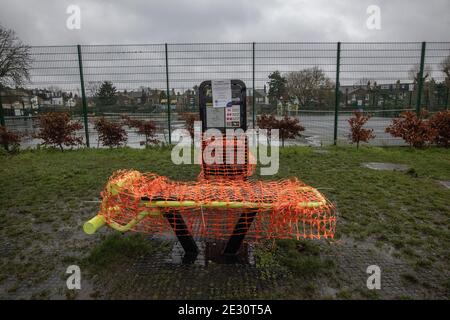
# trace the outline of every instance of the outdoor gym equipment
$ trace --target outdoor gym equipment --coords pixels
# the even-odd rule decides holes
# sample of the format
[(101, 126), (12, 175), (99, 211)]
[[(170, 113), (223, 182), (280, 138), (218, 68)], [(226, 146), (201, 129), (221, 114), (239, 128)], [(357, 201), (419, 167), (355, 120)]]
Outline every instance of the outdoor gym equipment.
[[(132, 170), (121, 170), (112, 174), (102, 193), (102, 201), (99, 214), (84, 224), (84, 231), (88, 234), (92, 234), (105, 225), (121, 232), (132, 231), (153, 234), (160, 234), (171, 232), (175, 234), (186, 253), (197, 253), (198, 249), (194, 237), (221, 239), (227, 240), (223, 254), (236, 255), (244, 239), (299, 238), (317, 239), (334, 237), (336, 220), (334, 207), (320, 192), (296, 179), (289, 179), (277, 181), (258, 181), (248, 179), (254, 169), (249, 163), (248, 140), (230, 140), (225, 137), (221, 139), (202, 139), (202, 150), (211, 144), (222, 144), (237, 152), (240, 148), (245, 160), (238, 163), (210, 164), (203, 162), (199, 179), (194, 182), (177, 182), (152, 173), (142, 173)], [(238, 80), (230, 80), (232, 102), (223, 107), (214, 106), (220, 101), (212, 101), (214, 86), (210, 81), (203, 82), (199, 88), (200, 117), (202, 121), (202, 131), (212, 128), (216, 128), (224, 132), (226, 128), (236, 128), (247, 129), (246, 114), (246, 89), (244, 83)], [(226, 151), (221, 155), (224, 159), (228, 156)]]

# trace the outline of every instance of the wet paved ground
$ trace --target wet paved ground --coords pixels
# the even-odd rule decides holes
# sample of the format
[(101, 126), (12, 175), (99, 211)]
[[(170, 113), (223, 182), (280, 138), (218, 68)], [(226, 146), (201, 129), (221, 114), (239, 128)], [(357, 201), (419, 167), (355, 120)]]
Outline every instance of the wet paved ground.
[[(179, 243), (173, 242), (168, 252), (146, 254), (135, 259), (126, 261), (105, 273), (82, 275), (82, 289), (75, 292), (66, 289), (66, 268), (63, 258), (47, 279), (39, 282), (32, 279), (22, 282), (20, 287), (12, 291), (7, 288), (7, 282), (0, 286), (0, 299), (20, 299), (39, 298), (62, 299), (70, 298), (85, 299), (109, 298), (138, 299), (164, 299), (271, 298), (275, 299), (286, 298), (291, 299), (314, 298), (371, 298), (394, 299), (404, 298), (421, 299), (449, 299), (449, 292), (438, 288), (437, 284), (447, 281), (450, 275), (448, 270), (441, 274), (435, 271), (414, 271), (410, 265), (392, 255), (393, 250), (381, 250), (366, 242), (359, 242), (349, 239), (343, 239), (332, 242), (322, 241), (315, 242), (320, 246), (321, 259), (331, 259), (336, 266), (328, 276), (305, 276), (299, 275), (295, 277), (282, 270), (277, 270), (269, 277), (263, 277), (252, 254), (253, 246), (246, 247), (240, 255), (245, 258), (237, 263), (225, 263), (214, 259), (215, 254), (205, 258), (205, 244), (200, 244), (201, 251), (196, 262), (182, 263), (183, 252)], [(381, 290), (368, 290), (366, 284), (368, 275), (366, 271), (369, 265), (378, 265), (381, 270)], [(62, 256), (77, 250), (77, 245), (63, 250), (52, 249), (53, 255)], [(11, 249), (12, 243), (3, 243), (0, 248), (2, 253)], [(161, 240), (148, 239), (153, 242)]]
[[(319, 247), (320, 259), (334, 261), (334, 267), (325, 274), (292, 275), (284, 268), (269, 267), (269, 274), (265, 274), (260, 262), (254, 255), (255, 250), (262, 247), (263, 243), (249, 244), (240, 253), (238, 263), (226, 263), (218, 257), (223, 244), (206, 244), (196, 239), (201, 251), (195, 262), (183, 263), (183, 250), (173, 236), (166, 238), (147, 238), (153, 246), (169, 240), (167, 249), (146, 254), (133, 259), (128, 259), (110, 269), (93, 272), (82, 267), (82, 290), (66, 290), (66, 270), (69, 265), (76, 264), (104, 240), (105, 236), (113, 234), (113, 230), (107, 229), (92, 236), (84, 234), (81, 227), (86, 218), (90, 217), (98, 204), (86, 202), (80, 206), (79, 213), (54, 231), (50, 225), (43, 223), (35, 224), (32, 231), (21, 237), (19, 242), (6, 240), (0, 243), (0, 255), (14, 271), (15, 277), (0, 280), (0, 299), (65, 299), (70, 298), (83, 299), (128, 298), (145, 299), (208, 299), (229, 298), (242, 299), (246, 298), (277, 299), (355, 298), (360, 299), (375, 298), (450, 299), (450, 290), (445, 285), (450, 278), (450, 271), (437, 264), (417, 269), (414, 264), (396, 255), (397, 250), (393, 248), (378, 248), (369, 240), (359, 241), (345, 237), (330, 242), (323, 240), (312, 242)], [(381, 290), (368, 290), (366, 284), (369, 275), (366, 271), (369, 265), (378, 265), (381, 270)], [(445, 257), (437, 257), (436, 261), (445, 261)]]
[[(426, 299), (448, 299), (448, 293), (437, 290), (433, 287), (433, 283), (445, 280), (445, 275), (439, 276), (430, 272), (413, 273), (417, 283), (408, 284), (401, 276), (411, 274), (411, 267), (401, 261), (394, 258), (385, 252), (381, 252), (366, 245), (359, 245), (352, 241), (346, 242), (342, 241), (331, 245), (324, 242), (320, 244), (324, 251), (323, 258), (335, 261), (337, 267), (332, 277), (304, 277), (300, 276), (294, 279), (288, 274), (276, 274), (269, 279), (264, 279), (256, 266), (249, 264), (224, 264), (210, 263), (204, 266), (202, 263), (180, 264), (163, 257), (153, 256), (144, 256), (133, 262), (126, 269), (126, 274), (120, 274), (108, 283), (103, 283), (108, 292), (104, 297), (113, 298), (205, 299), (226, 298), (324, 298), (341, 298), (343, 292), (348, 295), (342, 298), (375, 298), (397, 299), (401, 298)], [(381, 290), (372, 291), (367, 289), (366, 283), (368, 275), (366, 271), (369, 265), (378, 265), (381, 270)], [(312, 297), (305, 287), (295, 285), (299, 283), (308, 284), (314, 283), (315, 287)]]

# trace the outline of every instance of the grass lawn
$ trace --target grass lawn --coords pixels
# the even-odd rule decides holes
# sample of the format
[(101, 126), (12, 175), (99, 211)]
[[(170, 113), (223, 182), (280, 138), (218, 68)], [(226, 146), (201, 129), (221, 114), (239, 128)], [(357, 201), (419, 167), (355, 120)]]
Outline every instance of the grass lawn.
[[(436, 148), (424, 149), (363, 147), (359, 149), (348, 147), (329, 147), (320, 152), (308, 147), (286, 147), (280, 151), (280, 170), (276, 176), (259, 177), (263, 179), (277, 179), (295, 176), (320, 190), (334, 202), (338, 210), (337, 237), (332, 242), (283, 240), (275, 243), (261, 243), (255, 251), (257, 265), (248, 272), (248, 267), (210, 265), (206, 267), (193, 266), (182, 272), (198, 275), (198, 280), (188, 287), (181, 277), (168, 281), (177, 271), (165, 266), (152, 269), (144, 280), (135, 273), (131, 274), (140, 285), (140, 290), (126, 286), (133, 282), (129, 268), (132, 262), (148, 254), (156, 261), (159, 252), (170, 253), (171, 245), (139, 236), (120, 238), (111, 230), (105, 229), (92, 236), (83, 235), (82, 223), (96, 214), (99, 205), (96, 201), (108, 177), (117, 169), (128, 168), (153, 172), (179, 180), (195, 180), (199, 172), (198, 165), (172, 165), (169, 148), (99, 150), (85, 149), (74, 151), (41, 150), (25, 151), (17, 155), (0, 154), (0, 217), (2, 224), (0, 231), (0, 298), (69, 298), (126, 297), (155, 298), (174, 297), (231, 298), (450, 298), (450, 191), (439, 184), (438, 180), (450, 180), (450, 151)], [(74, 295), (65, 289), (65, 268), (72, 263), (80, 264), (89, 270), (85, 281), (87, 288)], [(365, 287), (367, 276), (365, 270), (370, 263), (380, 265), (382, 272), (382, 291), (370, 291)], [(409, 165), (409, 171), (377, 171), (362, 167), (361, 162), (392, 162)], [(228, 277), (214, 277), (215, 273), (224, 273), (223, 267), (233, 274)], [(221, 285), (225, 286), (223, 292), (216, 288)], [(104, 276), (107, 269), (111, 276)], [(233, 284), (243, 283), (242, 288)]]

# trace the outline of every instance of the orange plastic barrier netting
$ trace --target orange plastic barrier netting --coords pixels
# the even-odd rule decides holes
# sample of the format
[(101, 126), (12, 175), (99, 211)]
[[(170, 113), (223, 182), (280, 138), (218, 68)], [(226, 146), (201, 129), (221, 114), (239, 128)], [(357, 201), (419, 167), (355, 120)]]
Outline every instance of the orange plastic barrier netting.
[(202, 155), (207, 154), (211, 156), (211, 161), (208, 162), (205, 158), (202, 159), (201, 172), (198, 178), (208, 180), (213, 179), (244, 180), (253, 174), (256, 168), (255, 162), (253, 156), (249, 151), (248, 144), (248, 140), (247, 136), (244, 135), (231, 138), (224, 137), (215, 137), (214, 139), (202, 137)]
[(155, 174), (121, 170), (114, 173), (109, 180), (105, 189), (102, 193), (103, 200), (99, 214), (103, 216), (107, 224), (120, 231), (130, 230), (147, 233), (158, 234), (184, 229), (194, 236), (201, 237), (227, 239), (233, 234), (246, 233), (246, 239), (273, 238), (334, 238), (336, 219), (334, 207), (320, 192), (296, 179), (276, 181), (210, 180), (203, 179), (196, 182), (176, 182)]

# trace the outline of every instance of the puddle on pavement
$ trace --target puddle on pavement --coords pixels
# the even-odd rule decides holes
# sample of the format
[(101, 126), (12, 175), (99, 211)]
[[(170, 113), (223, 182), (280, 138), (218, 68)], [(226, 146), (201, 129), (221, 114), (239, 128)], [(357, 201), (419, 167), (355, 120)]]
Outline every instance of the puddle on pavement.
[(362, 166), (370, 169), (377, 170), (396, 171), (406, 171), (410, 168), (407, 165), (394, 163), (374, 162), (368, 162), (366, 163), (362, 163)]
[(439, 181), (439, 183), (443, 186), (448, 189), (450, 189), (450, 181)]

